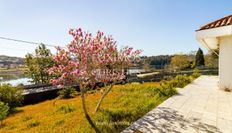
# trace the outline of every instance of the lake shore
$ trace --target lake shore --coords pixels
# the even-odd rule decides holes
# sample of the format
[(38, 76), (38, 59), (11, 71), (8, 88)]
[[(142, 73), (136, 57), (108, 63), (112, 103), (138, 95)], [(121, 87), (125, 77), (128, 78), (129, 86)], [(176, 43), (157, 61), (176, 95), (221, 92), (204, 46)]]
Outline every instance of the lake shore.
[(0, 83), (5, 83), (3, 82), (14, 84), (12, 85), (20, 84), (21, 82), (25, 84), (28, 82), (26, 82), (27, 80), (25, 79), (29, 77), (26, 74), (26, 68), (16, 68), (12, 69), (0, 68)]
[(8, 74), (6, 75), (13, 74), (24, 74), (26, 72), (26, 68), (18, 68), (10, 69), (4, 68), (0, 68), (0, 75)]

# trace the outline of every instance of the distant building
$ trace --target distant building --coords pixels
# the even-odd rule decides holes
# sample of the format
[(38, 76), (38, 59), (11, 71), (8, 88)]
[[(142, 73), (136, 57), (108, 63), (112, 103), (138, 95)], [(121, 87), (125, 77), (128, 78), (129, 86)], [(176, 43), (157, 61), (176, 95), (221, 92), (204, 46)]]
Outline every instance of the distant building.
[(3, 68), (4, 66), (4, 61), (0, 60), (0, 68)]
[(16, 57), (12, 57), (8, 56), (0, 55), (0, 68), (15, 68), (23, 66), (24, 64), (23, 58)]
[(16, 68), (20, 65), (16, 64), (10, 64), (9, 67), (12, 68)]

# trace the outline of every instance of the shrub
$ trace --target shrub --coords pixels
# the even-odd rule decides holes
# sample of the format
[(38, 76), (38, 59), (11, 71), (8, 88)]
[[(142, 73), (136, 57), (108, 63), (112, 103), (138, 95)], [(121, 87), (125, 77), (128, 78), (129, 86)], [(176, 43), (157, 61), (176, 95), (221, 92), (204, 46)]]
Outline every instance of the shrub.
[(176, 87), (182, 88), (186, 86), (188, 84), (192, 82), (191, 78), (188, 76), (182, 75), (178, 75), (178, 77), (177, 75), (173, 81), (171, 81), (174, 85)]
[(198, 69), (194, 69), (193, 74), (191, 75), (193, 78), (197, 78), (201, 76), (200, 70)]
[(175, 78), (169, 81), (163, 81), (162, 80), (161, 85), (169, 84), (167, 85), (174, 88), (182, 88), (186, 86), (188, 84), (192, 82), (192, 78), (189, 76), (181, 75), (177, 75)]
[(71, 106), (67, 105), (62, 105), (64, 106), (59, 107), (57, 111), (63, 114), (65, 114), (75, 111), (75, 108)]
[(18, 87), (14, 87), (8, 84), (2, 84), (4, 85), (0, 85), (0, 101), (5, 103), (9, 106), (10, 110), (14, 109), (15, 107), (20, 106), (23, 99), (22, 92), (22, 88)]
[(176, 94), (177, 92), (176, 87), (172, 86), (174, 85), (169, 82), (164, 83), (166, 84), (161, 85), (159, 89), (160, 93), (161, 94), (165, 96), (168, 96), (169, 97)]
[(59, 126), (65, 123), (65, 121), (64, 120), (60, 120), (56, 122), (55, 122), (54, 126)]
[(75, 97), (78, 93), (77, 92), (74, 88), (68, 87), (67, 87), (63, 89), (58, 92), (60, 98), (66, 99)]
[(0, 124), (1, 126), (1, 121), (6, 118), (9, 112), (9, 106), (8, 105), (3, 103), (4, 102), (0, 102)]
[(34, 121), (30, 123), (27, 125), (27, 128), (32, 128), (37, 126), (41, 123), (37, 121)]
[(175, 78), (169, 81), (161, 81), (160, 88), (159, 87), (160, 94), (167, 96), (171, 96), (177, 93), (176, 87), (177, 88), (182, 88), (186, 86), (187, 85), (192, 82), (192, 78), (189, 76), (181, 75), (177, 75)]

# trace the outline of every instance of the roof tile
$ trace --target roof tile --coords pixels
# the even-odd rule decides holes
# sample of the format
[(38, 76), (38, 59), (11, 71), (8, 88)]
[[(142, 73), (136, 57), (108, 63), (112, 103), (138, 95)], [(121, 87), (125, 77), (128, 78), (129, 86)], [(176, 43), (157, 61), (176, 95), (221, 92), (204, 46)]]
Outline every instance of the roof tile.
[(232, 15), (228, 15), (230, 16), (225, 17), (210, 23), (203, 26), (198, 30), (204, 30), (214, 28), (225, 26), (232, 25)]

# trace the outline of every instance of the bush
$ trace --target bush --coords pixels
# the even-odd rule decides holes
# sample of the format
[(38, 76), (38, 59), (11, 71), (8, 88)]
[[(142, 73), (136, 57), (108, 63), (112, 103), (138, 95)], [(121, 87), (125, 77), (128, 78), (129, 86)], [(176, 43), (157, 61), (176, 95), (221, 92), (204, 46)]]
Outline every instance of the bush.
[(198, 69), (194, 69), (193, 74), (191, 75), (193, 78), (197, 78), (201, 76), (200, 70)]
[(182, 88), (186, 86), (187, 85), (192, 82), (192, 80), (191, 76), (179, 75), (178, 74), (175, 78), (169, 81), (161, 81), (160, 88), (159, 87), (160, 94), (167, 96), (171, 96), (177, 93), (176, 87), (177, 88)]
[[(0, 122), (7, 117), (7, 116), (9, 112), (9, 106), (8, 105), (3, 103), (4, 102), (0, 102)], [(1, 122), (0, 124), (1, 126)]]
[(174, 85), (169, 82), (165, 82), (167, 83), (161, 85), (159, 89), (160, 93), (161, 94), (165, 96), (168, 96), (169, 97), (176, 94), (177, 92), (176, 87), (172, 86)]
[(63, 114), (65, 114), (75, 111), (75, 108), (73, 106), (67, 105), (62, 105), (64, 106), (60, 106), (57, 111)]
[(173, 83), (175, 87), (183, 88), (184, 87), (193, 81), (191, 79), (189, 76), (181, 75), (177, 75), (179, 76), (176, 76), (174, 80), (171, 82)]
[(58, 93), (60, 98), (66, 99), (75, 97), (78, 93), (77, 92), (74, 88), (68, 87), (66, 88), (65, 88), (59, 91)]
[(10, 110), (14, 109), (15, 107), (20, 106), (23, 99), (22, 92), (22, 88), (18, 87), (14, 87), (8, 84), (2, 84), (4, 85), (0, 85), (0, 101), (3, 102), (9, 106)]

